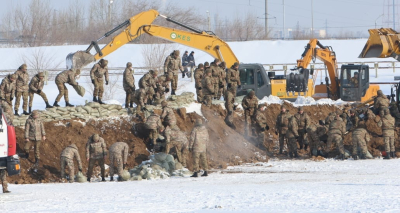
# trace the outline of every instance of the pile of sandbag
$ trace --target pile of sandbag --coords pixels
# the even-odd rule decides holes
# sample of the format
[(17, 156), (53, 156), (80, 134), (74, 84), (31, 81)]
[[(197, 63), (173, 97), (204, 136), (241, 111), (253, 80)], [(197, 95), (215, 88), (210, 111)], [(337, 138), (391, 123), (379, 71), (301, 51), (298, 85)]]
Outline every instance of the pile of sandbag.
[(194, 93), (190, 92), (184, 92), (180, 95), (173, 95), (169, 96), (167, 100), (169, 103), (169, 107), (174, 108), (174, 109), (183, 107), (187, 106), (192, 103), (194, 102)]
[(165, 153), (156, 153), (158, 154), (151, 155), (149, 160), (143, 162), (139, 165), (129, 171), (131, 174), (131, 180), (140, 180), (145, 179), (149, 180), (154, 179), (162, 179), (169, 178), (171, 175), (175, 170), (175, 162), (173, 156)]

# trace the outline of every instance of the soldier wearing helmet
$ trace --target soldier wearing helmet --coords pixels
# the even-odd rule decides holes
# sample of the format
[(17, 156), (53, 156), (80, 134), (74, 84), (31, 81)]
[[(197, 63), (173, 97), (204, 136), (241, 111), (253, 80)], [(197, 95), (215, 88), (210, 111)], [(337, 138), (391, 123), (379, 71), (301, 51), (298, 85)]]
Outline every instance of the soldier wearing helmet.
[(13, 100), (16, 89), (16, 85), (15, 82), (17, 78), (17, 75), (15, 74), (11, 74), (2, 80), (2, 81), (0, 85), (0, 99), (2, 99), (6, 102), (7, 102), (10, 107), (12, 107), (12, 100)]
[(172, 87), (171, 95), (175, 95), (178, 83), (178, 70), (180, 70), (182, 72), (185, 70), (183, 69), (179, 50), (174, 50), (166, 59), (164, 65), (164, 73), (168, 74), (169, 78), (170, 80), (171, 78), (171, 89)]
[(16, 79), (16, 91), (15, 95), (16, 99), (14, 109), (15, 111), (15, 115), (19, 116), (18, 115), (18, 108), (19, 110), (21, 95), (23, 99), (23, 114), (28, 115), (30, 114), (27, 112), (28, 102), (28, 95), (29, 85), (28, 87), (29, 81), (29, 76), (27, 72), (27, 66), (26, 64), (22, 64), (19, 68), (14, 74), (17, 76)]
[(199, 167), (199, 159), (204, 172), (202, 176), (208, 176), (208, 171), (207, 173), (208, 168), (207, 157), (206, 150), (207, 152), (207, 145), (209, 141), (209, 134), (207, 129), (202, 123), (202, 121), (199, 117), (196, 121), (195, 126), (192, 131), (190, 137), (189, 147), (189, 151), (193, 153), (193, 166), (194, 174), (190, 177), (198, 177)]
[(242, 106), (244, 110), (245, 118), (245, 136), (251, 136), (252, 132), (249, 133), (249, 132), (252, 128), (251, 129), (252, 119), (257, 110), (258, 103), (258, 99), (255, 95), (255, 93), (252, 89), (243, 99), (242, 102)]
[(57, 107), (61, 106), (58, 103), (61, 99), (64, 95), (64, 97), (66, 104), (67, 107), (72, 107), (75, 105), (70, 104), (69, 101), (68, 90), (66, 86), (64, 85), (67, 83), (73, 86), (79, 85), (77, 84), (79, 83), (75, 80), (78, 75), (80, 75), (80, 69), (76, 69), (75, 71), (71, 69), (67, 70), (66, 70), (60, 73), (56, 76), (55, 82), (59, 91), (59, 93), (53, 105), (53, 106)]
[(91, 182), (90, 181), (93, 171), (94, 165), (97, 164), (101, 169), (101, 173), (102, 181), (105, 181), (105, 170), (104, 161), (106, 157), (107, 153), (106, 143), (105, 143), (104, 139), (97, 134), (93, 134), (89, 139), (86, 144), (86, 158), (89, 163), (87, 175), (87, 181)]
[(34, 94), (37, 94), (42, 97), (45, 102), (46, 106), (46, 108), (52, 108), (54, 107), (49, 104), (46, 94), (43, 92), (44, 82), (44, 78), (45, 76), (43, 72), (40, 72), (33, 77), (32, 78), (29, 84), (29, 113), (33, 112), (32, 111), (32, 106), (33, 102)]
[(231, 68), (227, 70), (226, 77), (227, 89), (231, 88), (232, 90), (233, 95), (236, 97), (237, 88), (240, 84), (241, 86), (239, 69), (239, 64), (240, 63), (236, 62), (231, 66)]
[(279, 153), (282, 154), (285, 141), (287, 141), (286, 133), (288, 129), (289, 120), (292, 116), (283, 104), (281, 107), (281, 111), (279, 115), (277, 117), (275, 129), (275, 134), (278, 135), (279, 133)]
[(382, 114), (376, 121), (378, 126), (382, 128), (382, 133), (384, 140), (385, 146), (385, 150), (387, 154), (385, 158), (384, 159), (396, 158), (395, 157), (395, 147), (394, 143), (395, 137), (395, 121), (394, 117), (391, 116), (390, 111), (387, 107), (386, 109), (384, 109)]
[(98, 63), (93, 66), (90, 72), (90, 76), (93, 84), (94, 84), (93, 101), (98, 103), (103, 104), (102, 99), (104, 91), (104, 78), (105, 76), (106, 85), (108, 85), (109, 79), (108, 69), (107, 64), (108, 66), (108, 61), (103, 59), (101, 59)]
[(130, 62), (128, 62), (124, 71), (123, 76), (123, 87), (126, 93), (125, 106), (125, 108), (131, 107), (132, 108), (133, 106), (135, 90), (136, 90), (135, 84), (134, 71), (132, 67), (132, 63)]

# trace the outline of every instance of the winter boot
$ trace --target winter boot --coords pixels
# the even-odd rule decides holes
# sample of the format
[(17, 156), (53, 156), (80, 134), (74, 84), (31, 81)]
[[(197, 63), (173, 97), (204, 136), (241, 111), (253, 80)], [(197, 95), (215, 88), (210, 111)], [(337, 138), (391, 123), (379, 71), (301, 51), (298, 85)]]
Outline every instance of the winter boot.
[(297, 152), (298, 151), (294, 152), (294, 157), (297, 158), (299, 157)]
[(25, 115), (29, 115), (31, 114), (26, 111), (23, 111), (23, 114)]
[(3, 191), (3, 193), (10, 193), (12, 192), (8, 190), (4, 190), (6, 191)]
[(110, 181), (114, 181), (114, 179), (112, 175), (110, 178)]
[(126, 109), (129, 108), (129, 104), (127, 103), (125, 103), (125, 107)]
[(299, 147), (300, 150), (303, 149), (303, 144), (300, 144), (300, 149)]
[(281, 148), (279, 151), (279, 154), (282, 154), (283, 152), (283, 150)]
[(391, 156), (392, 158), (396, 158), (395, 153), (396, 152), (391, 152)]
[(39, 164), (39, 159), (37, 158), (35, 158), (35, 164), (33, 164), (37, 167)]
[(293, 158), (293, 152), (289, 152), (289, 157), (292, 158)]
[(87, 182), (90, 182), (90, 179), (92, 178), (88, 177), (87, 180)]
[(54, 107), (50, 105), (48, 101), (46, 101), (45, 104), (46, 104), (46, 108), (52, 108)]
[(182, 78), (185, 78), (185, 72), (182, 72)]
[(308, 144), (305, 144), (304, 146), (304, 150), (307, 150), (308, 148)]
[(66, 102), (66, 107), (74, 107), (74, 105), (73, 105), (68, 102)]
[(15, 110), (15, 114), (13, 115), (19, 116), (18, 111), (19, 110)]
[(29, 107), (29, 114), (33, 113), (32, 112), (32, 107)]
[(118, 182), (123, 181), (122, 178), (123, 177), (118, 176), (117, 181), (120, 181)]
[(101, 98), (98, 98), (98, 103), (100, 104), (104, 104), (106, 103), (102, 102)]
[(345, 158), (344, 154), (340, 154), (340, 159), (342, 160), (346, 159)]
[(386, 156), (382, 159), (390, 159), (390, 152), (386, 152)]
[(93, 102), (98, 102), (98, 101), (96, 96), (93, 96)]
[(176, 95), (175, 92), (175, 90), (172, 90), (171, 93), (171, 95)]
[(358, 160), (358, 155), (352, 155), (352, 157), (354, 160)]
[(53, 107), (60, 107), (60, 106), (56, 100), (53, 105)]
[(205, 172), (200, 176), (204, 177), (208, 176), (208, 175), (207, 171), (203, 171)]
[(130, 108), (133, 108), (133, 103), (132, 101), (129, 105)]
[(105, 182), (106, 181), (104, 176), (103, 178), (102, 176), (102, 180), (100, 181)]
[(196, 172), (194, 172), (192, 176), (189, 177), (198, 177), (198, 173)]

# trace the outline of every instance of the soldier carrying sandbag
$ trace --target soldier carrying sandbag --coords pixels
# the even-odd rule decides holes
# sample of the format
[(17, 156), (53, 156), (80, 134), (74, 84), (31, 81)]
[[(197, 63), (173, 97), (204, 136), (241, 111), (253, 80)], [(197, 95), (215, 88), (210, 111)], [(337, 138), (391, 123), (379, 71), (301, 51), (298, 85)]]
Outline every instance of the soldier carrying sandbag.
[(92, 81), (92, 83), (94, 86), (93, 98), (93, 102), (97, 102), (101, 104), (105, 104), (102, 101), (102, 99), (104, 91), (104, 80), (103, 75), (105, 78), (105, 84), (108, 85), (109, 81), (108, 66), (107, 68), (108, 62), (108, 60), (101, 59), (98, 63), (93, 66), (90, 72), (90, 76)]
[(80, 156), (78, 150), (77, 146), (75, 144), (71, 144), (68, 146), (62, 151), (60, 159), (61, 163), (61, 177), (62, 179), (65, 178), (65, 167), (67, 164), (69, 171), (69, 182), (72, 183), (74, 182), (74, 175), (75, 177), (74, 168), (74, 158), (76, 158), (78, 165), (78, 169), (81, 173), (82, 171), (82, 164)]
[(32, 107), (34, 96), (34, 94), (37, 94), (42, 97), (45, 102), (46, 106), (46, 108), (52, 108), (54, 107), (49, 104), (46, 94), (43, 92), (44, 82), (44, 78), (45, 76), (43, 72), (40, 72), (33, 77), (32, 78), (29, 84), (29, 113), (33, 112), (32, 111)]
[(110, 170), (110, 181), (113, 181), (114, 171), (115, 167), (117, 167), (118, 181), (122, 181), (121, 175), (127, 164), (127, 160), (129, 148), (128, 144), (124, 142), (117, 142), (112, 145), (111, 145), (109, 149)]
[(66, 103), (66, 107), (72, 107), (75, 105), (70, 104), (69, 101), (68, 90), (66, 86), (64, 85), (67, 83), (73, 86), (79, 85), (77, 84), (79, 83), (75, 80), (78, 75), (80, 75), (80, 69), (76, 69), (75, 71), (71, 69), (62, 72), (57, 75), (55, 79), (55, 82), (59, 91), (59, 94), (58, 94), (54, 103), (53, 106), (57, 107), (61, 106), (58, 103), (64, 95), (64, 99)]
[(89, 183), (93, 172), (94, 165), (97, 163), (97, 164), (101, 169), (101, 173), (102, 181), (105, 181), (105, 167), (104, 162), (107, 154), (107, 150), (106, 145), (103, 138), (102, 138), (97, 134), (93, 134), (89, 139), (86, 144), (86, 158), (89, 163), (89, 165), (87, 173), (87, 180)]

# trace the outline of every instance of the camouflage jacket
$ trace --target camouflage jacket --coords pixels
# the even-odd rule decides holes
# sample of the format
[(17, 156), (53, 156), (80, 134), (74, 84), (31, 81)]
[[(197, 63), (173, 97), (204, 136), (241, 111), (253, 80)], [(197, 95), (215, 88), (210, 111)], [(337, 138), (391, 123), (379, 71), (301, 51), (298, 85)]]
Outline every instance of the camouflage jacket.
[(71, 144), (64, 149), (61, 154), (61, 157), (65, 157), (72, 160), (74, 159), (74, 157), (77, 159), (78, 165), (81, 170), (82, 168), (82, 164), (80, 156), (78, 150), (77, 146), (75, 144)]
[(353, 144), (354, 143), (359, 141), (363, 141), (367, 142), (370, 141), (370, 137), (366, 129), (364, 128), (356, 128), (352, 133)]
[(200, 87), (202, 87), (202, 80), (204, 76), (204, 69), (200, 68), (197, 68), (194, 72), (195, 86), (197, 90)]
[(95, 64), (92, 68), (90, 72), (90, 76), (92, 80), (95, 79), (99, 79), (103, 80), (103, 76), (104, 76), (106, 81), (109, 81), (108, 67), (107, 66), (103, 68), (101, 67), (100, 62), (96, 64)]
[(40, 79), (38, 75), (38, 74), (33, 77), (32, 78), (29, 84), (29, 90), (32, 92), (37, 92), (37, 90), (43, 90), (44, 84), (44, 80), (42, 81), (40, 81)]
[(213, 85), (214, 84), (218, 84), (219, 82), (220, 77), (221, 73), (220, 75), (221, 70), (220, 67), (214, 64), (210, 66), (210, 68), (212, 72)]
[(310, 118), (307, 113), (303, 112), (303, 114), (296, 113), (294, 116), (296, 119), (298, 123), (298, 127), (300, 131), (301, 130), (305, 131), (310, 124)]
[(11, 81), (8, 76), (3, 79), (1, 84), (0, 87), (0, 97), (4, 98), (9, 97), (14, 97), (16, 88), (15, 83), (16, 82), (11, 82)]
[(135, 98), (137, 99), (137, 103), (136, 104), (142, 107), (144, 107), (147, 102), (147, 95), (145, 89), (140, 88), (142, 89), (137, 89), (135, 92)]
[(357, 127), (358, 126), (359, 118), (357, 114), (353, 115), (355, 116), (350, 116), (350, 121), (352, 122), (353, 128), (353, 129)]
[(149, 72), (142, 76), (142, 77), (139, 81), (139, 88), (142, 88), (147, 90), (147, 89), (151, 87), (151, 88), (156, 89), (156, 80)]
[(226, 85), (226, 76), (227, 72), (226, 74), (226, 69), (220, 67), (219, 83), (220, 85), (223, 84), (221, 85)]
[(326, 117), (325, 122), (325, 126), (326, 124), (329, 128), (330, 123), (335, 119), (336, 115), (336, 113), (334, 112), (333, 112), (329, 113), (330, 114)]
[(160, 128), (163, 128), (163, 126), (159, 115), (155, 114), (151, 114), (153, 115), (150, 115), (147, 119), (145, 123), (145, 127), (148, 129), (157, 130)]
[(182, 64), (181, 62), (181, 58), (178, 56), (176, 59), (171, 53), (166, 59), (164, 65), (164, 73), (173, 72), (174, 75), (178, 75), (178, 70), (183, 70)]
[(384, 115), (379, 121), (378, 123), (377, 123), (379, 127), (382, 127), (383, 135), (384, 136), (394, 136), (395, 122), (395, 118), (390, 115)]
[(275, 130), (279, 131), (279, 134), (286, 134), (286, 132), (288, 128), (289, 124), (289, 119), (293, 116), (287, 111), (284, 113), (281, 112), (277, 117), (276, 123)]
[(389, 98), (388, 100), (386, 96), (379, 96), (375, 99), (374, 104), (374, 108), (377, 109), (387, 108), (388, 107), (390, 103)]
[(173, 108), (167, 107), (163, 107), (162, 113), (161, 116), (160, 116), (163, 121), (170, 124), (176, 124), (176, 118), (174, 113), (172, 109)]
[(25, 130), (25, 139), (27, 139), (35, 141), (41, 141), (43, 136), (45, 136), (46, 135), (44, 127), (42, 121), (41, 122), (40, 118), (34, 119), (31, 114), (27, 120), (26, 119)]
[(169, 126), (165, 128), (164, 134), (166, 143), (179, 143), (185, 146), (186, 145), (187, 147), (188, 143), (188, 140), (184, 132), (178, 129), (171, 129)]
[(134, 90), (132, 89), (136, 86), (135, 85), (134, 70), (129, 68), (126, 68), (123, 74), (123, 87), (125, 91), (130, 90)]
[(288, 129), (286, 132), (286, 136), (287, 138), (291, 138), (298, 137), (299, 136), (298, 131), (298, 125), (296, 120), (293, 115), (289, 120)]
[(226, 82), (229, 84), (230, 83), (232, 87), (236, 87), (236, 86), (241, 84), (240, 80), (240, 76), (239, 71), (233, 68), (232, 68), (228, 69), (228, 70), (226, 74)]
[(109, 149), (110, 157), (113, 156), (115, 158), (122, 158), (124, 164), (127, 163), (128, 154), (129, 148), (128, 144), (124, 142), (117, 142), (112, 145), (111, 145)]
[(59, 83), (67, 83), (73, 86), (78, 85), (78, 84), (75, 80), (75, 72), (72, 70), (67, 70), (63, 71), (57, 75), (55, 81)]
[(202, 81), (202, 89), (203, 95), (213, 95), (215, 93), (213, 84), (213, 80), (212, 77), (207, 77), (209, 76), (205, 77)]
[(342, 119), (340, 118), (335, 118), (338, 120), (333, 120), (329, 125), (329, 130), (328, 134), (338, 134), (343, 136), (346, 132), (346, 126)]
[(103, 138), (101, 136), (98, 143), (93, 141), (93, 136), (91, 136), (87, 142), (86, 145), (86, 158), (95, 159), (99, 159), (104, 158), (107, 154), (106, 144), (105, 143)]
[(166, 92), (167, 87), (169, 91), (170, 87), (170, 81), (167, 81), (167, 80), (166, 76), (159, 76), (158, 78), (157, 76), (156, 83), (156, 92), (160, 94), (160, 95), (164, 95)]
[(312, 124), (308, 126), (306, 130), (307, 132), (307, 136), (309, 140), (310, 143), (314, 143), (315, 144), (319, 142), (320, 141), (319, 138), (317, 130), (318, 130), (318, 126), (316, 124)]
[(267, 120), (265, 115), (263, 111), (258, 110), (255, 114), (254, 116), (254, 120), (256, 124), (257, 125), (261, 128), (265, 128), (267, 124)]
[(242, 102), (242, 106), (244, 110), (249, 112), (251, 116), (252, 115), (253, 115), (257, 109), (258, 105), (258, 98), (255, 96), (252, 98), (249, 97), (249, 95), (247, 95), (243, 98)]
[(15, 73), (17, 76), (16, 82), (16, 86), (17, 92), (21, 92), (28, 91), (29, 77), (28, 73), (21, 70), (17, 70)]
[(206, 152), (207, 148), (207, 144), (209, 141), (209, 134), (207, 128), (204, 126), (195, 126), (191, 133), (190, 140), (189, 148), (193, 149), (193, 152)]
[(0, 107), (1, 107), (6, 118), (8, 123), (13, 126), (14, 114), (11, 107), (6, 101), (0, 100)]
[(235, 97), (232, 93), (232, 92), (228, 90), (226, 91), (225, 100), (225, 107), (228, 113), (229, 112), (233, 112), (233, 108), (235, 101)]

